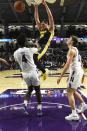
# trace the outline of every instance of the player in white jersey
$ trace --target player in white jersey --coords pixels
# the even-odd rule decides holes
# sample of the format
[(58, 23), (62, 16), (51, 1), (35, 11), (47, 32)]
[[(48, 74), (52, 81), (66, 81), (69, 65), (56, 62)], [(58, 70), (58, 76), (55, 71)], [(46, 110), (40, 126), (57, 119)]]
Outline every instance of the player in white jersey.
[[(38, 112), (37, 111), (38, 115), (42, 115), (42, 109), (41, 100), (40, 85), (40, 81), (37, 69), (38, 68), (36, 67), (40, 68), (40, 69), (43, 73), (44, 75), (45, 73), (45, 69), (43, 69), (43, 68), (38, 61), (35, 60), (34, 62), (34, 53), (37, 52), (37, 48), (33, 47), (31, 48), (27, 48), (25, 47), (26, 45), (25, 35), (23, 34), (22, 34), (18, 37), (17, 41), (18, 39), (18, 45), (20, 48), (15, 51), (14, 54), (15, 61), (17, 61), (21, 68), (23, 77), (28, 87), (28, 91), (25, 98), (24, 103), (25, 105), (25, 110), (26, 108), (26, 107), (28, 103), (30, 97), (33, 90), (34, 89), (35, 89), (38, 103), (38, 108), (37, 106)], [(26, 109), (25, 112), (27, 115), (28, 113), (26, 111)], [(37, 64), (37, 67), (36, 66), (35, 64)]]
[(73, 36), (71, 36), (67, 43), (67, 44), (69, 48), (69, 50), (67, 56), (67, 61), (60, 76), (57, 81), (58, 85), (59, 84), (63, 76), (69, 67), (70, 71), (70, 73), (68, 83), (67, 94), (69, 103), (72, 110), (72, 113), (68, 116), (65, 117), (66, 120), (79, 120), (79, 116), (76, 111), (75, 105), (75, 101), (74, 96), (79, 100), (82, 106), (81, 107), (81, 112), (82, 112), (87, 109), (87, 103), (86, 105), (83, 99), (80, 95), (76, 90), (79, 86), (80, 87), (81, 82), (84, 72), (81, 66), (80, 58), (78, 50), (76, 47), (76, 46), (78, 42), (78, 41), (77, 37)]

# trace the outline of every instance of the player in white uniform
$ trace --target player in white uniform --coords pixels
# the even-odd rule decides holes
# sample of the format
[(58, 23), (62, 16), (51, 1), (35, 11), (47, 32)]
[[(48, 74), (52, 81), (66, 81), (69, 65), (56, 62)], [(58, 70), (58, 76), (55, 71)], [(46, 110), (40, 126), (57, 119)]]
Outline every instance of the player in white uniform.
[(65, 117), (66, 120), (79, 120), (79, 116), (76, 111), (75, 105), (75, 101), (74, 96), (79, 100), (82, 105), (81, 108), (81, 112), (82, 112), (87, 109), (87, 103), (86, 105), (83, 99), (80, 95), (76, 90), (79, 86), (80, 87), (81, 82), (84, 72), (81, 66), (80, 57), (78, 50), (75, 46), (77, 45), (78, 41), (77, 37), (73, 36), (71, 36), (67, 43), (67, 44), (69, 48), (68, 54), (67, 57), (67, 61), (60, 76), (57, 81), (58, 85), (60, 83), (61, 79), (66, 71), (67, 71), (68, 67), (70, 69), (70, 73), (68, 83), (67, 94), (70, 106), (72, 110), (72, 113), (68, 116)]
[[(22, 75), (28, 87), (28, 91), (25, 98), (24, 102), (25, 106), (25, 110), (28, 103), (30, 97), (33, 90), (34, 89), (35, 89), (38, 103), (38, 108), (37, 106), (38, 112), (37, 114), (40, 115), (42, 115), (42, 109), (41, 100), (40, 85), (40, 81), (37, 69), (35, 64), (36, 62), (38, 68), (39, 63), (35, 61), (34, 61), (33, 57), (34, 59), (34, 53), (37, 52), (37, 48), (33, 47), (32, 48), (28, 48), (24, 47), (26, 46), (26, 41), (24, 37), (24, 34), (21, 34), (18, 38), (18, 45), (20, 48), (15, 51), (14, 54), (15, 61), (17, 61), (20, 66), (22, 71)], [(45, 71), (45, 70), (40, 68), (44, 75)], [(25, 112), (27, 115), (26, 109)]]
[[(77, 87), (80, 87), (81, 82), (83, 74), (84, 74), (84, 72), (81, 65), (81, 61), (79, 60), (81, 60), (81, 56), (80, 56), (77, 48), (75, 47), (71, 47), (73, 48), (71, 49), (76, 51), (76, 55), (73, 59), (71, 63), (69, 68), (70, 72), (68, 84), (68, 87), (73, 87), (71, 88), (77, 89)], [(68, 56), (67, 57), (68, 59)], [(79, 77), (78, 78), (78, 76), (79, 76)]]

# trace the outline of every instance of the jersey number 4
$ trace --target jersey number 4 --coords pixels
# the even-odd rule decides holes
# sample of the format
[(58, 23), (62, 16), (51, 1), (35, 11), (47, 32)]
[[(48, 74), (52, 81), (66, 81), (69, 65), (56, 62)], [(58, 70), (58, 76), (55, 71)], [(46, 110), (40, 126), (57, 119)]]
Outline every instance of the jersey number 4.
[(75, 71), (73, 71), (70, 81), (73, 82), (74, 81), (74, 77)]
[(27, 62), (27, 58), (25, 57), (25, 53), (22, 57), (22, 62), (28, 63)]

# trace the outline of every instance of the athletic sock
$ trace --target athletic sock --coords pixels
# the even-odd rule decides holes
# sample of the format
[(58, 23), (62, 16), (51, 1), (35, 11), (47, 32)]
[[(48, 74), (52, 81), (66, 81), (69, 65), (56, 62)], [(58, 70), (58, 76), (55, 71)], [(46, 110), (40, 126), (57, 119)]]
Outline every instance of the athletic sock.
[(86, 105), (84, 101), (82, 104), (81, 102), (82, 107), (84, 107)]
[(76, 109), (74, 110), (72, 110), (72, 114), (74, 115), (77, 114)]
[(25, 100), (24, 101), (25, 106), (27, 106), (28, 102), (29, 101)]
[(42, 109), (42, 104), (38, 104), (37, 109), (43, 110)]

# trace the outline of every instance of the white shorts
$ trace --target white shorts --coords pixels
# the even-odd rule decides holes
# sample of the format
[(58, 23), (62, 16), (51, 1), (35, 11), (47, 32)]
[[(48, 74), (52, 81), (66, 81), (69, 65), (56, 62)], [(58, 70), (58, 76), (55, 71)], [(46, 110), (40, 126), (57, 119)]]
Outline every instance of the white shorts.
[(38, 73), (38, 71), (34, 70), (28, 73), (22, 73), (24, 79), (28, 87), (31, 86), (39, 86), (40, 84), (40, 79)]
[(72, 72), (69, 77), (68, 86), (68, 88), (78, 89), (76, 88), (80, 87), (82, 78), (84, 73), (85, 72), (81, 69), (82, 70), (72, 71)]

